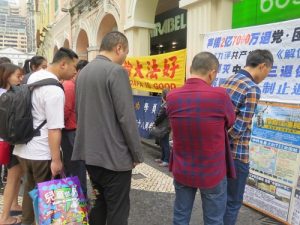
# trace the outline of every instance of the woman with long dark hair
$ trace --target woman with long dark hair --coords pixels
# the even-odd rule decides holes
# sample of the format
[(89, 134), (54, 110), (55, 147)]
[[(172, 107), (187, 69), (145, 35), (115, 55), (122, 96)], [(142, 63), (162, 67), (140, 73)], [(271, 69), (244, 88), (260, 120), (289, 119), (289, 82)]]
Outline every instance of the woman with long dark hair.
[(25, 74), (23, 81), (22, 79), (22, 83), (27, 83), (28, 79), (32, 73), (37, 71), (41, 69), (46, 69), (47, 67), (47, 59), (42, 56), (34, 56), (30, 59), (25, 60), (24, 66), (23, 69)]
[[(10, 161), (7, 165), (8, 171), (7, 179), (7, 183), (5, 187), (3, 196), (4, 200), (3, 209), (2, 213), (0, 217), (0, 224), (21, 224), (20, 218), (14, 217), (10, 215), (12, 212), (17, 213), (15, 212), (21, 213), (22, 208), (18, 203), (18, 195), (20, 187), (20, 183), (21, 179), (23, 173), (20, 165), (16, 157), (12, 153), (13, 147), (11, 147), (10, 157)], [(0, 96), (12, 87), (11, 86), (15, 85), (19, 85), (23, 76), (23, 72), (22, 68), (10, 63), (4, 63), (0, 65)], [(1, 138), (0, 141), (4, 142)]]

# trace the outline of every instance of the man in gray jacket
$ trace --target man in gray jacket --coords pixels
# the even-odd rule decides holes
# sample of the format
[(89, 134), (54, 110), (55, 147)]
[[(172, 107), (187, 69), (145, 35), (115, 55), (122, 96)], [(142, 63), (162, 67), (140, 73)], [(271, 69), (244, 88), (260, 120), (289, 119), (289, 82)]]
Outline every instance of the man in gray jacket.
[(96, 202), (90, 213), (90, 225), (127, 225), (130, 205), (129, 196), (131, 181), (132, 170), (135, 166), (143, 161), (143, 157), (141, 153), (141, 147), (134, 110), (132, 94), (127, 71), (121, 66), (125, 60), (128, 53), (128, 40), (124, 34), (114, 31), (107, 34), (103, 39), (100, 48), (100, 54), (81, 71), (77, 79), (76, 91), (77, 130), (72, 160), (84, 160), (94, 189), (96, 193)]

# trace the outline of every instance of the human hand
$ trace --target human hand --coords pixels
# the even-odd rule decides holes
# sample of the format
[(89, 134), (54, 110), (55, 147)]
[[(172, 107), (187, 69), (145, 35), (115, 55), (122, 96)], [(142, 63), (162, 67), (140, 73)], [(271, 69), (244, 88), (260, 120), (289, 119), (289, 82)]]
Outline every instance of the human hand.
[(63, 165), (61, 160), (60, 159), (58, 160), (52, 160), (51, 163), (51, 167), (50, 165), (51, 169), (52, 177), (56, 177), (55, 176), (60, 174), (63, 168)]

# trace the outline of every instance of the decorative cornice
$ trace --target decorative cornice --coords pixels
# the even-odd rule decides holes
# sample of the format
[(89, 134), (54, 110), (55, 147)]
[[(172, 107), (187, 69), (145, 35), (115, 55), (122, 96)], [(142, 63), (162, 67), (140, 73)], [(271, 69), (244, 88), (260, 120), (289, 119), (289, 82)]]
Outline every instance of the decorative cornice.
[(155, 24), (152, 23), (148, 23), (139, 21), (130, 21), (126, 23), (124, 27), (124, 30), (127, 30), (138, 27), (139, 28), (153, 29), (155, 28)]

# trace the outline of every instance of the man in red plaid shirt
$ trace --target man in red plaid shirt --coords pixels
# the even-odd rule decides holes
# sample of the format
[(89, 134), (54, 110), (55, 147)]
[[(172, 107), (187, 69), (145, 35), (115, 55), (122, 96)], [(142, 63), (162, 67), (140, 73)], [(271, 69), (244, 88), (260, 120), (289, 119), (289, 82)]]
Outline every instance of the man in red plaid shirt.
[(201, 52), (194, 57), (190, 70), (191, 74), (183, 87), (173, 90), (167, 95), (167, 111), (173, 133), (173, 149), (170, 161), (170, 169), (174, 176), (174, 182), (176, 194), (173, 223), (175, 225), (188, 225), (190, 220), (194, 200), (197, 189), (200, 189), (202, 202), (204, 225), (222, 225), (226, 207), (227, 193), (227, 176), (231, 177), (235, 177), (233, 163), (229, 150), (226, 145), (227, 131), (233, 124), (235, 119), (235, 115), (231, 101), (225, 89), (218, 87), (210, 87), (215, 78), (218, 70), (219, 63), (216, 57), (212, 54), (208, 52)]

